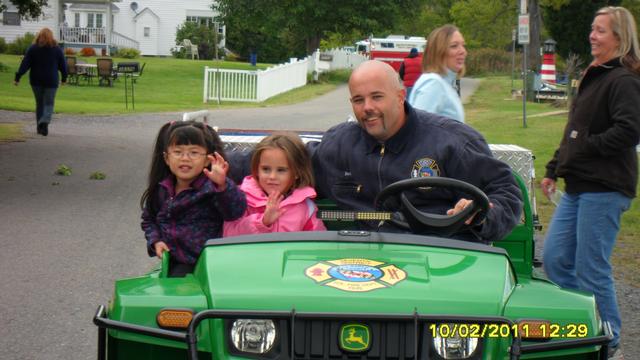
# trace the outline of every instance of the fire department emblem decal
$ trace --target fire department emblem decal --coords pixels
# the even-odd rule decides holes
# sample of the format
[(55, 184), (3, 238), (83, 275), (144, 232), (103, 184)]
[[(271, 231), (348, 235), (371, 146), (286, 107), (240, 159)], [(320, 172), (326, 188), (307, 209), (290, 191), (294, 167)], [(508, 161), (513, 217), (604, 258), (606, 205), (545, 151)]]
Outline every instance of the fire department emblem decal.
[(415, 161), (411, 171), (411, 177), (414, 178), (428, 177), (435, 176), (439, 176), (440, 172), (439, 167), (435, 160), (428, 158), (422, 158)]
[(305, 270), (305, 275), (322, 285), (333, 287), (341, 290), (353, 292), (365, 292), (392, 286), (406, 279), (406, 272), (391, 264), (365, 259), (350, 258), (318, 262)]

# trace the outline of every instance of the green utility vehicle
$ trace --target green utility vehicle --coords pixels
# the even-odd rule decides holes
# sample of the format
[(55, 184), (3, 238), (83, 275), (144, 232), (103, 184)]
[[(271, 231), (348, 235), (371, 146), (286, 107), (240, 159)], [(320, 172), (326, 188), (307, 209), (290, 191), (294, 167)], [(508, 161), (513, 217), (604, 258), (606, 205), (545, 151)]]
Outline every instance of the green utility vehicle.
[[(599, 318), (593, 295), (561, 289), (540, 275), (534, 265), (534, 218), (530, 190), (532, 182), (530, 168), (523, 171), (512, 166), (525, 198), (522, 221), (507, 238), (495, 241), (493, 246), (455, 240), (442, 236), (368, 232), (356, 230), (351, 221), (327, 221), (328, 232), (275, 233), (209, 240), (192, 274), (179, 278), (168, 277), (168, 257), (153, 271), (143, 276), (116, 281), (114, 297), (107, 306), (99, 306), (93, 322), (98, 326), (98, 359), (321, 359), (325, 360), (494, 359), (606, 359), (610, 330)], [(446, 234), (463, 225), (466, 216), (451, 217), (421, 213), (402, 201), (402, 193), (416, 188), (445, 187), (467, 192), (473, 199), (479, 216), (488, 209), (488, 199), (477, 188), (455, 180), (440, 178), (401, 181), (386, 188), (379, 194), (380, 213), (350, 213), (353, 219), (367, 219), (400, 210), (412, 228), (426, 228)], [(331, 203), (318, 201), (322, 218), (345, 218)], [(530, 153), (520, 147), (511, 153)]]

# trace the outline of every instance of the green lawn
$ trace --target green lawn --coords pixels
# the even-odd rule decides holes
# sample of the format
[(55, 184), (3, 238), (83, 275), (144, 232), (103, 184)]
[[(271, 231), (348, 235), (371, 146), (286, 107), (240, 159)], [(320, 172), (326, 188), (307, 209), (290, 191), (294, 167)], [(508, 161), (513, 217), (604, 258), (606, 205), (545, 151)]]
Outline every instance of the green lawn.
[[(536, 190), (538, 213), (545, 230), (555, 207), (544, 196), (539, 187), (539, 183), (545, 172), (545, 166), (558, 146), (568, 115), (533, 117), (529, 116), (562, 110), (553, 107), (549, 104), (527, 103), (527, 128), (523, 128), (522, 113), (522, 100), (513, 100), (510, 96), (510, 80), (505, 77), (488, 77), (483, 79), (482, 83), (469, 104), (465, 105), (465, 111), (468, 124), (480, 131), (486, 138), (489, 143), (516, 144), (531, 150), (535, 156)], [(614, 254), (617, 274), (635, 286), (640, 286), (640, 272), (637, 261), (640, 256), (640, 244), (636, 239), (636, 235), (640, 230), (640, 205), (634, 199), (631, 209), (624, 214), (622, 222), (622, 227)]]
[(23, 141), (25, 140), (26, 136), (24, 133), (22, 124), (6, 123), (0, 123), (0, 143), (4, 142)]
[[(229, 62), (205, 60), (193, 60), (166, 58), (144, 57), (134, 60), (114, 58), (114, 64), (123, 61), (137, 61), (147, 64), (135, 87), (135, 112), (147, 112), (190, 111), (208, 108), (233, 107), (250, 107), (280, 105), (303, 101), (332, 90), (338, 82), (331, 80), (306, 86), (272, 98), (263, 103), (239, 103), (225, 102), (220, 105), (214, 103), (206, 104), (202, 102), (203, 94), (204, 66), (239, 69), (255, 69), (247, 63)], [(94, 79), (94, 86), (83, 85), (79, 86), (69, 85), (60, 88), (56, 97), (55, 112), (64, 113), (117, 114), (131, 112), (125, 108), (124, 81), (116, 81), (114, 87), (98, 87)], [(19, 68), (20, 56), (0, 54), (0, 61), (10, 68), (7, 72), (0, 72), (0, 108), (8, 110), (33, 111), (34, 103), (27, 72), (18, 87), (13, 86), (14, 73)], [(267, 68), (269, 64), (258, 64), (257, 68), (262, 69)], [(95, 63), (95, 58), (83, 58), (89, 63)], [(338, 76), (338, 80), (343, 79), (345, 74)]]

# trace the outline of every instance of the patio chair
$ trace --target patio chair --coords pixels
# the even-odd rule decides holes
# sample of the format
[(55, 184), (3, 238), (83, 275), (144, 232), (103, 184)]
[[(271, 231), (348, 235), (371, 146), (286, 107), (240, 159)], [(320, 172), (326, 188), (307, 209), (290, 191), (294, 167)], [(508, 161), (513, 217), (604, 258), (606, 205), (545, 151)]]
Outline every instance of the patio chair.
[(102, 86), (105, 84), (112, 87), (114, 78), (113, 75), (113, 60), (110, 58), (97, 58), (97, 75), (99, 78), (99, 85)]
[(185, 55), (190, 55), (192, 60), (195, 58), (199, 59), (198, 46), (194, 44), (188, 39), (184, 39), (183, 42), (183, 46), (185, 49)]
[(66, 59), (66, 63), (68, 75), (68, 83), (78, 85), (78, 71), (76, 65), (77, 60), (76, 57), (72, 56), (66, 56), (65, 59)]

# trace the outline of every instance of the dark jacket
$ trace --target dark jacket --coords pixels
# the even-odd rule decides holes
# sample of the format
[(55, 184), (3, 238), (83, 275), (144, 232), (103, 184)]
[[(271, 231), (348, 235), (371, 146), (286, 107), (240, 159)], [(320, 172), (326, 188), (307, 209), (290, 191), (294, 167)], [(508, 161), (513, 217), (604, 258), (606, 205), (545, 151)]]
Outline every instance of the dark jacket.
[(636, 147), (640, 139), (640, 107), (638, 103), (640, 96), (640, 77), (623, 67), (617, 58), (604, 64), (588, 68), (581, 81), (577, 95), (573, 100), (567, 124), (559, 147), (556, 151), (552, 160), (547, 164), (545, 177), (555, 179), (560, 176), (565, 179), (567, 193), (618, 191), (630, 197), (635, 197), (638, 177), (638, 163)]
[(59, 46), (51, 47), (42, 47), (32, 44), (28, 49), (20, 65), (19, 69), (15, 75), (15, 81), (20, 81), (20, 78), (30, 69), (29, 79), (32, 86), (39, 86), (47, 88), (57, 88), (60, 82), (58, 72), (62, 73), (62, 82), (66, 82), (68, 73), (67, 72), (66, 62), (62, 51)]
[[(450, 177), (473, 184), (485, 192), (494, 206), (488, 213), (487, 221), (476, 230), (481, 239), (472, 234), (463, 234), (457, 237), (469, 240), (488, 242), (500, 240), (509, 233), (519, 221), (522, 208), (522, 195), (508, 165), (494, 158), (482, 135), (467, 125), (441, 116), (414, 109), (405, 102), (406, 123), (395, 135), (383, 144), (372, 137), (355, 122), (342, 123), (328, 130), (320, 143), (309, 144), (316, 178), (316, 188), (320, 196), (332, 199), (343, 209), (374, 210), (374, 198), (386, 186), (397, 181), (411, 177), (432, 176)], [(438, 214), (443, 214), (465, 195), (445, 190), (420, 193), (411, 200), (422, 208)]]
[(195, 264), (206, 241), (213, 238), (218, 238), (222, 236), (223, 222), (237, 219), (244, 214), (246, 207), (245, 195), (238, 188), (232, 180), (227, 178), (226, 189), (219, 190), (205, 175), (202, 174), (192, 182), (191, 187), (175, 195), (175, 181), (173, 175), (161, 181), (157, 195), (161, 206), (156, 215), (150, 214), (147, 208), (143, 209), (141, 228), (144, 230), (147, 241), (147, 248), (149, 256), (155, 256), (154, 244), (159, 241), (165, 242), (170, 249), (170, 255), (176, 262), (186, 264)]
[(413, 87), (413, 86), (422, 73), (422, 56), (418, 55), (413, 57), (411, 55), (404, 59), (399, 70), (399, 74), (403, 82), (405, 87)]

